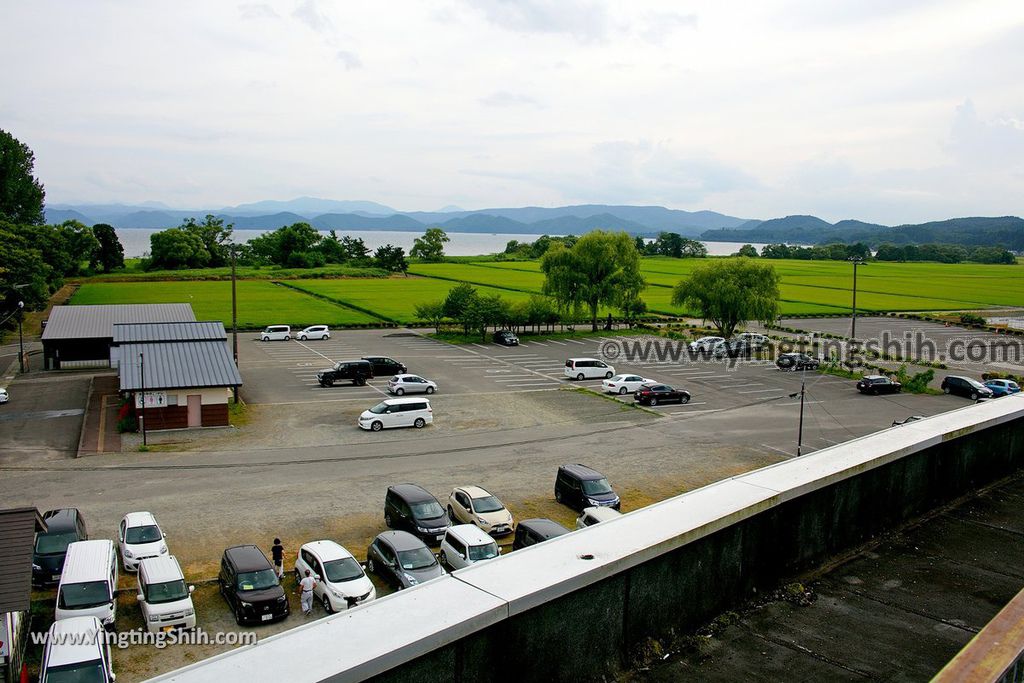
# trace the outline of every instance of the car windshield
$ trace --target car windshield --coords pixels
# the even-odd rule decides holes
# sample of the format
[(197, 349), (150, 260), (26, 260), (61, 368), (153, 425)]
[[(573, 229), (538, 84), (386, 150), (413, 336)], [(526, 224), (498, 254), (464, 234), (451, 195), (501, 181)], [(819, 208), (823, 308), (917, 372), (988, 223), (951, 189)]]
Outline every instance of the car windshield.
[(348, 581), (360, 578), (364, 575), (362, 570), (358, 562), (352, 558), (348, 557), (324, 562), (324, 569), (326, 576), (326, 580), (333, 583)]
[(108, 680), (101, 659), (84, 662), (78, 662), (57, 666), (49, 666), (45, 672), (45, 680), (49, 683), (104, 683)]
[(496, 543), (492, 541), (491, 543), (485, 545), (475, 546), (469, 546), (468, 550), (469, 560), (476, 561), (491, 559), (498, 556), (498, 547)]
[(239, 591), (251, 591), (268, 589), (278, 585), (278, 580), (276, 575), (273, 570), (269, 568), (252, 572), (243, 572), (238, 574), (237, 581), (237, 586)]
[(162, 540), (162, 534), (159, 528), (155, 525), (146, 525), (148, 526), (130, 527), (125, 531), (125, 542), (129, 544), (142, 544), (156, 542)]
[(388, 404), (386, 402), (382, 402), (369, 409), (369, 412), (376, 414), (384, 414), (388, 408)]
[(491, 495), (473, 499), (473, 507), (476, 512), (481, 513), (487, 513), (496, 512), (502, 510), (504, 507), (500, 501), (495, 497)]
[(611, 493), (612, 490), (606, 478), (602, 478), (595, 480), (584, 480), (582, 483), (584, 493), (588, 495), (595, 495)]
[(147, 602), (151, 604), (157, 604), (178, 601), (186, 598), (190, 595), (183, 579), (147, 585)]
[(82, 609), (96, 607), (112, 601), (109, 585), (106, 581), (93, 581), (88, 582), (64, 584), (60, 587), (58, 604), (63, 609)]
[(414, 517), (428, 519), (442, 516), (446, 513), (437, 501), (429, 501), (409, 504)]
[(399, 562), (404, 570), (411, 570), (424, 569), (435, 565), (438, 562), (432, 552), (427, 547), (422, 547), (411, 550), (398, 552)]
[(36, 539), (35, 552), (40, 555), (56, 554), (66, 552), (68, 544), (79, 540), (75, 531), (62, 533), (44, 534), (38, 535)]

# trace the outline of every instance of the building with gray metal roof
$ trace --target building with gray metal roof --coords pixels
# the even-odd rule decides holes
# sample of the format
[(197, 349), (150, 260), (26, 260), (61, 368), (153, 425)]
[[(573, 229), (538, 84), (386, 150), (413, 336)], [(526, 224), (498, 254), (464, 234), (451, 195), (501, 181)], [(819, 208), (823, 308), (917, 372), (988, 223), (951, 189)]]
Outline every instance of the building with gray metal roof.
[(233, 387), (242, 385), (242, 380), (226, 342), (220, 341), (178, 341), (169, 342), (137, 343), (119, 346), (113, 350), (118, 357), (120, 391), (129, 391), (215, 387)]
[(46, 530), (46, 524), (38, 510), (33, 507), (0, 510), (0, 642), (0, 680), (17, 680), (23, 664), (30, 624), (32, 565), (35, 534)]
[(219, 321), (205, 321), (195, 322), (176, 321), (172, 322), (126, 323), (113, 323), (113, 345), (117, 345), (137, 343), (183, 341), (222, 341), (227, 339), (227, 334), (223, 323)]

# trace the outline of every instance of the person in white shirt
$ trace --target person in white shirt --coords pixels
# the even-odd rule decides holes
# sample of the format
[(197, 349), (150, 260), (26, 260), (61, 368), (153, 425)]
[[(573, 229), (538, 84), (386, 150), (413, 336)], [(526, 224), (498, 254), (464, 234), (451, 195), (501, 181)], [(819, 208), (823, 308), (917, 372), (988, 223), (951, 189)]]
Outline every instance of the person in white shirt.
[(318, 583), (312, 575), (310, 570), (306, 568), (304, 578), (301, 579), (299, 583), (301, 607), (304, 615), (308, 616), (312, 613), (314, 589)]

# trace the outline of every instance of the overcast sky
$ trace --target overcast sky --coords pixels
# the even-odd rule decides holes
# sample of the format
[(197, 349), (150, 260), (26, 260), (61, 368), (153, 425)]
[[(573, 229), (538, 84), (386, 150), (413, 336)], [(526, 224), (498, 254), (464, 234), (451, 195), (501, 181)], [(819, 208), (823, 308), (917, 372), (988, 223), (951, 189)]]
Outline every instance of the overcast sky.
[(827, 0), (736, 1), (444, 0), (361, 2), (96, 1), (0, 0), (0, 127), (32, 147), (49, 202), (160, 202), (179, 208), (203, 208), (301, 196), (374, 200), (401, 210), (591, 203), (653, 204), (754, 218), (810, 213), (832, 221), (853, 218), (892, 224), (968, 215), (1024, 215), (1024, 3), (1019, 0)]

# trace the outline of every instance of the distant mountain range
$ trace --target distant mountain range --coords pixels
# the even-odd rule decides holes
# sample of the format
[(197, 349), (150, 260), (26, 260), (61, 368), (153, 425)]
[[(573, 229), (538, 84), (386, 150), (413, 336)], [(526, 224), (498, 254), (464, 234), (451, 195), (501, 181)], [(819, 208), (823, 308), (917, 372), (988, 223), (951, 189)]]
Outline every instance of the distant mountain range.
[(749, 220), (709, 211), (690, 212), (657, 206), (579, 205), (550, 208), (542, 207), (498, 208), (468, 211), (450, 205), (437, 212), (402, 212), (371, 201), (343, 201), (304, 197), (288, 201), (269, 200), (229, 207), (191, 210), (174, 209), (154, 201), (136, 205), (102, 204), (52, 204), (46, 208), (47, 223), (59, 223), (73, 219), (89, 225), (108, 223), (115, 227), (160, 229), (177, 226), (190, 216), (199, 220), (211, 213), (240, 229), (273, 229), (303, 221), (321, 230), (362, 231), (421, 231), (436, 225), (449, 232), (543, 234), (581, 234), (598, 228), (625, 231), (633, 235), (652, 236), (664, 230), (710, 241), (764, 243), (815, 244), (864, 241), (874, 246), (882, 242), (905, 243), (941, 242), (969, 245), (999, 245), (1018, 251), (1024, 250), (1024, 221), (1016, 217), (980, 218), (958, 218), (916, 225), (887, 226), (848, 219), (833, 224), (814, 216), (796, 215), (766, 220)]

